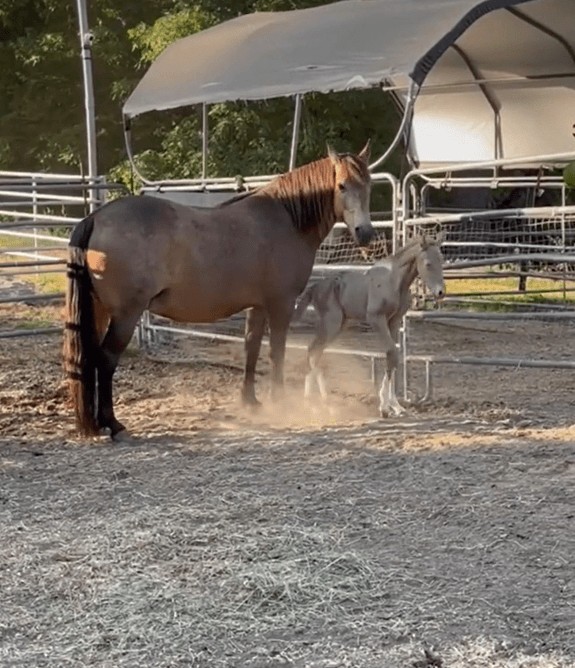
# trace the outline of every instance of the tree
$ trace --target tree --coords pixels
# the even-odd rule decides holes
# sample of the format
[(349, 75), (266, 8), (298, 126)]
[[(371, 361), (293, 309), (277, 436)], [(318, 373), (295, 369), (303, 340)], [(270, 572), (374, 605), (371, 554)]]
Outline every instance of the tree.
[[(76, 172), (86, 164), (82, 77), (75, 0), (0, 0), (0, 82), (4, 93), (0, 100), (0, 158), (3, 168)], [(266, 10), (284, 10), (324, 4), (323, 0), (208, 0), (192, 3), (182, 0), (141, 0), (137, 3), (117, 0), (92, 0), (89, 4), (90, 25), (96, 37), (93, 48), (99, 160), (100, 171), (129, 182), (131, 176), (123, 145), (121, 106), (145, 70), (170, 42), (242, 13)], [(279, 99), (262, 102), (218, 104), (209, 108), (210, 135), (209, 174), (213, 176), (283, 172), (287, 167), (293, 108), (291, 99)], [(397, 128), (397, 118), (390, 101), (378, 90), (338, 94), (305, 96), (298, 161), (305, 162), (325, 154), (326, 141), (339, 150), (358, 150), (370, 136), (378, 150), (388, 145)], [(135, 124), (137, 164), (148, 177), (156, 178), (199, 176), (201, 165), (201, 113), (196, 107), (143, 115)]]

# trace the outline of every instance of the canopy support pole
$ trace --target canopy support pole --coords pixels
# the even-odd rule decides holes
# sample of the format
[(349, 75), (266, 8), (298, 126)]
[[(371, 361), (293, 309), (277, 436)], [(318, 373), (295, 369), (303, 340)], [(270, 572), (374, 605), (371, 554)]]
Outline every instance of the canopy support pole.
[(295, 99), (295, 105), (293, 123), (291, 144), (290, 148), (289, 167), (290, 171), (294, 169), (296, 165), (298, 143), (302, 108), (302, 94), (296, 94)]
[(471, 74), (489, 105), (494, 115), (494, 159), (500, 159), (503, 155), (503, 142), (501, 132), (501, 114), (500, 116), (501, 105), (496, 95), (486, 83), (480, 81), (482, 77), (466, 52), (461, 47), (456, 44), (452, 44), (451, 47), (459, 56)]
[(92, 64), (92, 45), (94, 37), (89, 30), (86, 4), (85, 0), (77, 0), (77, 4), (83, 76), (87, 145), (88, 172), (89, 186), (89, 206), (90, 212), (94, 211), (97, 205), (98, 191), (95, 187), (98, 175), (95, 111)]
[(207, 165), (208, 149), (209, 129), (209, 125), (207, 108), (207, 104), (203, 102), (202, 107), (202, 165), (201, 178), (204, 179), (207, 177)]
[(570, 57), (573, 62), (575, 62), (575, 51), (567, 40), (561, 35), (555, 31), (529, 16), (526, 15), (515, 7), (507, 7), (506, 10), (520, 20), (528, 24), (547, 35), (559, 43), (563, 47)]
[(153, 185), (153, 183), (144, 177), (138, 169), (134, 159), (132, 150), (131, 127), (131, 121), (128, 116), (124, 115), (124, 121), (123, 126), (126, 151), (129, 162), (133, 172), (140, 181), (145, 185)]
[[(406, 129), (411, 122), (413, 115), (413, 110), (420, 88), (418, 84), (417, 84), (411, 79), (408, 91), (402, 119), (400, 125), (400, 126), (394, 139), (383, 155), (370, 165), (369, 166), (370, 171), (372, 171), (386, 161), (399, 144), (403, 136)], [(405, 150), (409, 150), (407, 146)]]

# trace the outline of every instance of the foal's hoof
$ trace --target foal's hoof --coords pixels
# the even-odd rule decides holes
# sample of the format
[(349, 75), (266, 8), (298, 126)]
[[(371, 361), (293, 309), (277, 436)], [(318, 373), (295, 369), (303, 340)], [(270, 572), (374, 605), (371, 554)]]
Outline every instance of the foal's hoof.
[(409, 408), (416, 408), (414, 409), (424, 408), (432, 404), (429, 398), (425, 396), (416, 396), (415, 398), (409, 399), (404, 402)]
[(385, 419), (387, 418), (398, 417), (401, 413), (396, 412), (393, 408), (389, 407), (381, 407), (380, 406), (379, 411), (380, 418)]
[(333, 418), (338, 416), (338, 410), (336, 406), (330, 403), (324, 401), (322, 405), (324, 413), (326, 413), (329, 417)]
[(398, 404), (399, 405), (393, 405), (384, 407), (380, 406), (379, 409), (380, 418), (400, 417), (404, 415), (407, 411), (404, 407)]

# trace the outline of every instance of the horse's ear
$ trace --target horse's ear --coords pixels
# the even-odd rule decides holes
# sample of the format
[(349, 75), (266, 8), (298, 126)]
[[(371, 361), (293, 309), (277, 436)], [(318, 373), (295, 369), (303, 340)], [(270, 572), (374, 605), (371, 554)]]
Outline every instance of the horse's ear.
[(339, 156), (337, 152), (336, 152), (328, 142), (327, 147), (328, 156), (332, 162), (332, 163), (336, 164), (339, 160)]
[(444, 242), (445, 238), (445, 231), (443, 230), (436, 235), (435, 242), (437, 246), (439, 246)]
[(358, 155), (358, 157), (362, 159), (366, 164), (370, 164), (369, 163), (371, 152), (371, 139), (368, 139), (365, 145)]
[(423, 234), (422, 234), (420, 238), (420, 242), (421, 248), (424, 252), (428, 248), (430, 244), (430, 240), (427, 235)]

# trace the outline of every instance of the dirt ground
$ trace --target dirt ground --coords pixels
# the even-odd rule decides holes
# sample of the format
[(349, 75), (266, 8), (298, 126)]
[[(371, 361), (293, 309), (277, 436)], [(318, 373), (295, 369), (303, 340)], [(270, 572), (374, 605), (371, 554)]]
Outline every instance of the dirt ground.
[[(76, 438), (62, 383), (59, 336), (0, 340), (0, 666), (72, 667), (427, 668), (566, 668), (575, 666), (575, 371), (437, 366), (434, 402), (401, 418), (379, 420), (366, 361), (330, 356), (328, 375), (334, 394), (330, 411), (309, 408), (302, 399), (304, 360), (300, 352), (288, 352), (286, 400), (273, 406), (266, 397), (267, 359), (261, 364), (257, 387), (265, 407), (256, 414), (245, 412), (238, 403), (243, 352), (238, 346), (185, 339), (156, 346), (149, 354), (131, 349), (117, 375), (117, 412), (135, 436), (129, 443), (112, 443), (103, 437), (87, 443)], [(518, 323), (414, 324), (408, 335), (411, 352), (571, 358), (574, 337), (571, 324)], [(25, 309), (1, 306), (2, 327), (9, 328), (30, 317)], [(371, 336), (349, 333), (357, 347), (374, 345)], [(42, 320), (54, 319), (57, 308), (38, 311)]]

